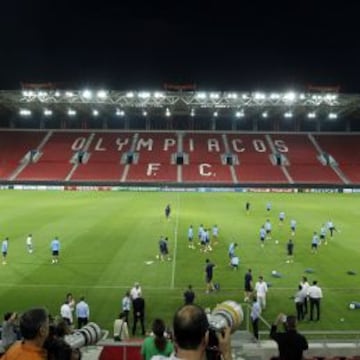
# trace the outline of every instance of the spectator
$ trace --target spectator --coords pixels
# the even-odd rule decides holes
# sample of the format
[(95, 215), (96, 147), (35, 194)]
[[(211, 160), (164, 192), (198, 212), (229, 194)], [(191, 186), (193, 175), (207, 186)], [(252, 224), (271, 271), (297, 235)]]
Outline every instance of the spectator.
[(18, 317), (16, 312), (7, 312), (4, 316), (4, 320), (2, 326), (2, 331), (1, 335), (2, 345), (5, 351), (17, 340), (18, 340), (18, 325), (17, 323)]
[(44, 347), (47, 351), (48, 355), (47, 360), (81, 360), (81, 354), (80, 349), (73, 349), (65, 340), (65, 336), (71, 334), (71, 329), (67, 322), (61, 319), (58, 323), (51, 322), (49, 329), (49, 334), (44, 344)]
[(144, 316), (145, 306), (145, 302), (143, 298), (141, 297), (137, 297), (133, 302), (133, 320), (132, 335), (135, 335), (137, 323), (139, 320), (141, 325), (142, 331), (142, 335), (144, 336), (145, 335)]
[[(166, 357), (162, 355), (157, 355), (152, 358), (152, 360), (178, 359), (185, 359), (200, 360), (204, 359), (205, 353), (208, 346), (209, 332), (209, 325), (207, 317), (203, 309), (197, 305), (191, 304), (193, 305), (185, 305), (178, 309), (174, 316), (173, 323), (174, 336), (175, 342), (176, 354), (172, 354), (171, 357)], [(224, 360), (232, 360), (231, 350), (230, 328), (225, 328), (223, 332), (216, 334), (219, 345), (218, 346)]]
[(124, 314), (126, 323), (128, 324), (129, 322), (129, 315), (131, 307), (131, 303), (130, 292), (128, 291), (126, 291), (125, 295), (122, 300), (122, 311)]
[[(292, 315), (286, 317), (284, 314), (280, 313), (277, 318), (275, 322), (271, 327), (270, 336), (278, 345), (279, 351), (279, 360), (303, 360), (303, 351), (308, 350), (308, 342), (304, 336), (297, 332), (296, 327), (296, 317)], [(285, 328), (285, 332), (277, 332), (277, 326), (281, 324), (282, 322)]]
[(128, 340), (129, 338), (128, 325), (126, 321), (126, 316), (124, 312), (120, 312), (118, 319), (115, 320), (114, 323), (113, 329), (114, 333), (114, 340), (117, 341), (121, 341)]
[(23, 337), (23, 341), (18, 341), (10, 347), (1, 359), (6, 360), (26, 359), (29, 360), (47, 360), (47, 352), (43, 347), (45, 341), (49, 333), (49, 319), (48, 312), (43, 308), (35, 308), (24, 312), (20, 318), (20, 331)]
[(163, 355), (168, 356), (172, 353), (174, 349), (173, 345), (165, 336), (165, 324), (163, 320), (159, 319), (155, 319), (152, 325), (152, 331), (153, 335), (150, 336), (145, 339), (142, 345), (141, 352), (142, 356), (144, 360), (150, 360), (153, 356), (158, 355)]
[(85, 297), (81, 295), (80, 300), (76, 305), (76, 313), (78, 324), (78, 328), (80, 328), (86, 325), (88, 322), (90, 314), (89, 306), (85, 301)]
[(195, 294), (192, 288), (192, 285), (189, 285), (187, 290), (184, 293), (184, 299), (185, 305), (187, 304), (191, 304), (193, 303), (195, 298)]

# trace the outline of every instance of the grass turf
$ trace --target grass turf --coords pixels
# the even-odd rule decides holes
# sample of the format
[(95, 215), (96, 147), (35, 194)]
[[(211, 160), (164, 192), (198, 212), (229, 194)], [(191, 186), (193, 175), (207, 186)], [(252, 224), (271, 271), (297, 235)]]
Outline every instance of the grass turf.
[[(7, 264), (0, 267), (1, 312), (22, 310), (37, 305), (44, 305), (56, 316), (67, 292), (72, 292), (77, 299), (84, 294), (91, 308), (91, 319), (110, 331), (114, 319), (120, 311), (120, 302), (125, 292), (136, 280), (141, 283), (146, 304), (146, 323), (149, 328), (154, 317), (162, 317), (169, 323), (176, 308), (183, 303), (182, 294), (189, 283), (195, 288), (197, 302), (205, 307), (212, 307), (217, 303), (228, 299), (243, 302), (243, 280), (245, 271), (251, 266), (255, 279), (261, 274), (272, 284), (268, 294), (268, 306), (263, 315), (270, 323), (278, 312), (295, 313), (292, 297), (303, 274), (311, 281), (316, 279), (323, 290), (321, 322), (303, 322), (299, 329), (314, 330), (358, 330), (360, 311), (347, 309), (350, 301), (360, 301), (360, 275), (347, 275), (348, 270), (359, 272), (359, 251), (357, 225), (360, 217), (359, 194), (316, 194), (234, 193), (124, 192), (7, 191), (1, 190), (0, 237), (10, 237)], [(192, 223), (195, 233), (201, 223), (208, 227), (218, 224), (220, 231), (220, 240), (211, 253), (204, 254), (187, 247), (187, 228)], [(320, 246), (318, 254), (310, 254), (310, 244), (313, 231), (319, 231), (322, 224), (331, 218), (340, 230), (328, 244)], [(220, 284), (221, 291), (207, 295), (204, 291), (204, 263), (208, 256), (216, 265), (214, 280)], [(298, 226), (294, 241), (295, 262), (287, 265), (285, 244), (290, 236), (290, 218), (296, 218)], [(158, 262), (156, 258), (159, 235), (168, 235), (172, 261)], [(259, 229), (268, 216), (273, 223), (273, 237), (262, 249), (259, 244)], [(228, 266), (227, 247), (232, 240), (238, 243), (237, 253), (241, 261), (239, 271), (233, 271)], [(61, 242), (60, 262), (56, 266), (51, 264), (50, 242), (57, 234)], [(31, 255), (26, 252), (25, 240), (28, 233), (32, 233), (35, 250)], [(173, 207), (170, 220), (165, 220), (164, 209), (168, 202)], [(278, 213), (285, 210), (286, 218), (283, 227), (279, 226)], [(245, 214), (245, 201), (251, 202), (250, 215)], [(273, 269), (284, 275), (277, 279), (270, 275)], [(268, 201), (272, 202), (272, 210), (268, 215), (265, 208)], [(315, 269), (313, 274), (304, 274), (306, 268)]]

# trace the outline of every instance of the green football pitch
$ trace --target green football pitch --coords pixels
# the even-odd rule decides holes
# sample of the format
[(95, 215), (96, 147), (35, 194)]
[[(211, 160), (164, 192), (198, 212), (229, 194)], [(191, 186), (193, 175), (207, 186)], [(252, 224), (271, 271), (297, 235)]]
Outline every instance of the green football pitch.
[[(349, 302), (360, 301), (360, 252), (358, 228), (360, 216), (360, 194), (310, 193), (244, 193), (120, 192), (4, 191), (0, 192), (1, 205), (0, 216), (0, 237), (10, 237), (7, 264), (0, 267), (1, 312), (18, 311), (37, 305), (44, 305), (56, 316), (67, 292), (72, 292), (77, 299), (84, 294), (91, 308), (91, 319), (104, 328), (111, 330), (113, 321), (120, 311), (120, 302), (125, 292), (138, 280), (141, 284), (146, 304), (146, 323), (149, 328), (154, 317), (162, 317), (169, 323), (175, 309), (183, 303), (182, 294), (188, 284), (192, 284), (196, 293), (196, 301), (202, 306), (212, 308), (218, 303), (228, 299), (243, 302), (244, 273), (251, 267), (255, 279), (261, 274), (271, 286), (268, 293), (268, 306), (263, 315), (268, 322), (272, 322), (278, 312), (295, 313), (295, 307), (292, 299), (302, 275), (307, 275), (310, 282), (317, 279), (324, 295), (321, 307), (322, 314), (319, 322), (304, 321), (299, 328), (303, 330), (357, 330), (360, 322), (360, 310), (349, 310)], [(187, 230), (190, 224), (194, 225), (195, 235), (200, 224), (210, 228), (216, 223), (220, 230), (219, 242), (210, 253), (188, 249)], [(312, 235), (330, 218), (339, 230), (327, 245), (321, 245), (317, 254), (312, 254), (310, 248)], [(218, 292), (205, 294), (204, 265), (206, 257), (215, 263), (214, 280), (221, 285)], [(290, 218), (297, 219), (297, 231), (294, 237), (294, 263), (286, 263), (286, 243), (290, 236)], [(163, 262), (156, 260), (160, 235), (168, 236), (172, 260)], [(239, 271), (233, 271), (228, 264), (227, 246), (234, 241), (238, 243), (237, 253), (241, 261)], [(259, 229), (268, 217), (273, 225), (273, 236), (262, 249), (259, 243)], [(62, 243), (59, 264), (51, 264), (50, 241), (57, 235)], [(29, 233), (33, 233), (34, 251), (31, 255), (26, 251), (25, 240)], [(167, 204), (171, 204), (172, 212), (169, 220), (165, 220), (164, 209)], [(280, 211), (287, 213), (284, 225), (280, 227), (278, 217)], [(248, 200), (251, 205), (250, 215), (245, 213), (245, 204)], [(268, 215), (265, 208), (268, 201), (272, 202), (272, 209)], [(273, 269), (282, 274), (280, 279), (271, 276)], [(347, 275), (348, 270), (357, 271), (357, 275)], [(314, 273), (303, 273), (308, 268), (313, 269)]]

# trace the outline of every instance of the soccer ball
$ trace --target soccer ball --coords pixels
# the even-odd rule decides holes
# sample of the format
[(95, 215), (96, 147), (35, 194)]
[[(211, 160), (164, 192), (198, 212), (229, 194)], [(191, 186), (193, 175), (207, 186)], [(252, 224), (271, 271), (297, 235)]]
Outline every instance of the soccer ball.
[(275, 275), (276, 274), (276, 270), (273, 270), (272, 273), (272, 275)]
[(159, 259), (160, 256), (158, 255), (156, 255), (156, 259)]
[(350, 303), (349, 306), (350, 309), (353, 310), (356, 308), (356, 307), (354, 303)]
[(275, 240), (275, 244), (278, 244), (280, 242), (277, 240)]

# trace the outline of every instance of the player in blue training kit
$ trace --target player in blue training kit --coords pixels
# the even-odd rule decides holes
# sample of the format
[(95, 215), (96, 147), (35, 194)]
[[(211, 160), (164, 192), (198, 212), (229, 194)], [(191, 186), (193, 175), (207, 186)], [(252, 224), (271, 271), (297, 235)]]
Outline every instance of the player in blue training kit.
[(60, 246), (60, 242), (57, 236), (52, 240), (51, 244), (52, 258), (52, 264), (57, 263), (58, 263), (59, 258)]

